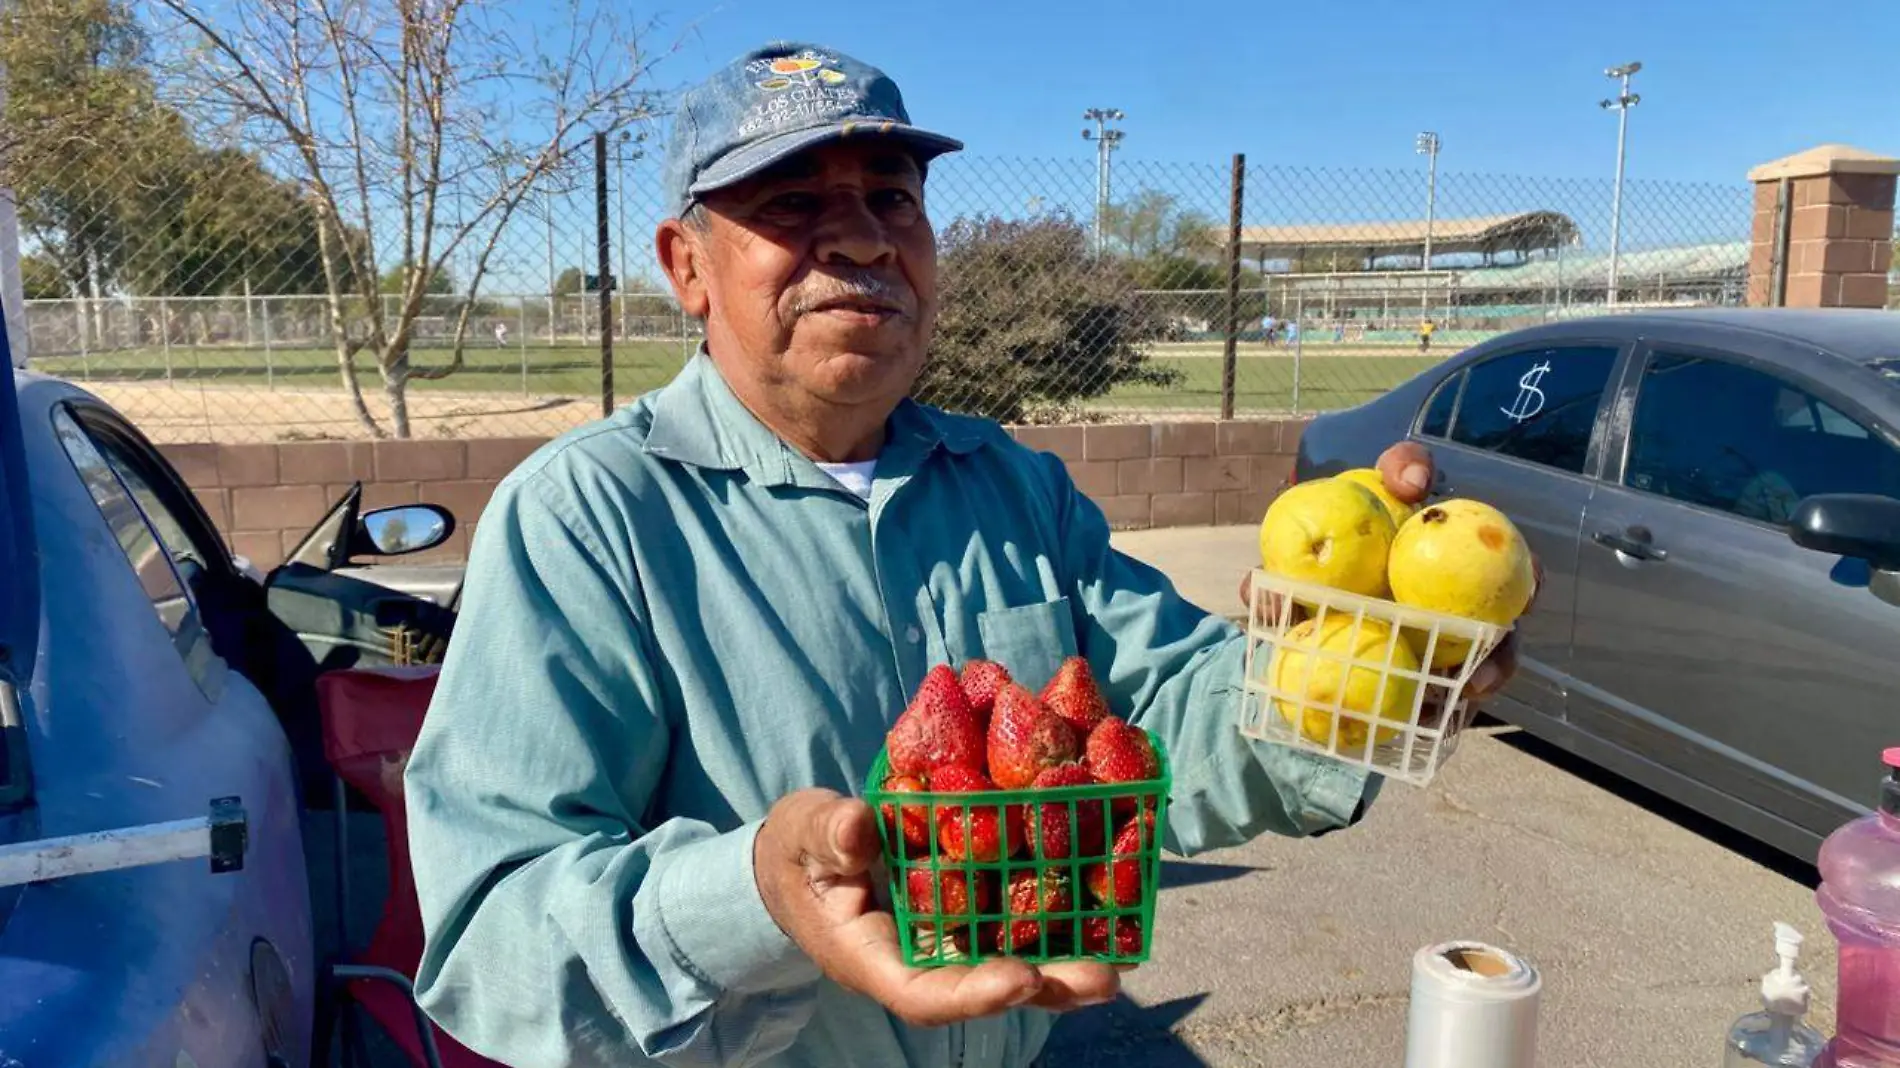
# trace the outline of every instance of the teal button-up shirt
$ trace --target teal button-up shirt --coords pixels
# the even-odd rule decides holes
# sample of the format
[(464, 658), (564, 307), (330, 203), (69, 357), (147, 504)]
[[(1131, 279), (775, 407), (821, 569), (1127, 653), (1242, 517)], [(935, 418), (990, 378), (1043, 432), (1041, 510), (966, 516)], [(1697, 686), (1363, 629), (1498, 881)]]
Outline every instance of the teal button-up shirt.
[[(670, 385), (539, 450), (498, 487), (473, 541), (459, 623), (405, 781), (415, 874), (428, 941), (416, 983), (422, 1006), (466, 1046), (517, 1068), (590, 1065), (1025, 1066), (1039, 1053), (1054, 1017), (1034, 1008), (947, 1028), (914, 1028), (824, 978), (764, 910), (751, 867), (754, 835), (776, 798), (811, 785), (857, 794), (889, 726), (932, 664), (990, 657), (1037, 690), (1066, 655), (1086, 655), (1113, 708), (1166, 741), (1175, 777), (1167, 849), (1186, 855), (1263, 833), (1310, 834), (1347, 824), (1381, 781), (1345, 767), (1241, 739), (1235, 726), (1245, 640), (1233, 625), (1182, 600), (1162, 574), (1113, 550), (1103, 513), (1075, 488), (1058, 458), (1017, 445), (997, 425), (905, 402), (892, 414), (869, 501), (848, 492), (744, 409), (702, 349)], [(1170, 953), (1165, 907), (1157, 920), (1156, 953)]]

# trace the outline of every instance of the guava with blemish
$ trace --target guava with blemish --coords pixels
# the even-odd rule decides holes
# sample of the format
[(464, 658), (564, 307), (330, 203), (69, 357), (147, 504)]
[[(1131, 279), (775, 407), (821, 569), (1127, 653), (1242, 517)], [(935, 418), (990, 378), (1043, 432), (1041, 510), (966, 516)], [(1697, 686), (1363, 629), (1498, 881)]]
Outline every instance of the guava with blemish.
[[(1523, 614), (1535, 591), (1535, 571), (1531, 549), (1514, 523), (1496, 507), (1472, 499), (1451, 499), (1424, 507), (1397, 529), (1388, 560), (1387, 575), (1394, 598), (1401, 604), (1507, 627)], [(1469, 653), (1468, 640), (1441, 634), (1430, 663), (1435, 669), (1459, 665)], [(1424, 635), (1407, 631), (1416, 641)]]

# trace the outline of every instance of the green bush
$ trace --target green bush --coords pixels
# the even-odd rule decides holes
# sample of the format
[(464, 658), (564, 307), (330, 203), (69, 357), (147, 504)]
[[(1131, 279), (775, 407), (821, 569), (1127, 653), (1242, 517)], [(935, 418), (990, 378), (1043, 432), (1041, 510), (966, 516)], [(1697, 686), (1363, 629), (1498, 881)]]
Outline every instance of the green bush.
[(1132, 294), (1137, 284), (1129, 265), (1116, 257), (1095, 257), (1088, 228), (1062, 216), (1021, 221), (986, 218), (956, 220), (939, 235), (939, 313), (930, 357), (914, 393), (920, 401), (1008, 423), (1070, 409), (1079, 401), (1100, 396), (1127, 382), (1167, 388), (1182, 379), (1179, 371), (1150, 363), (1146, 346), (1163, 335), (1166, 320)]

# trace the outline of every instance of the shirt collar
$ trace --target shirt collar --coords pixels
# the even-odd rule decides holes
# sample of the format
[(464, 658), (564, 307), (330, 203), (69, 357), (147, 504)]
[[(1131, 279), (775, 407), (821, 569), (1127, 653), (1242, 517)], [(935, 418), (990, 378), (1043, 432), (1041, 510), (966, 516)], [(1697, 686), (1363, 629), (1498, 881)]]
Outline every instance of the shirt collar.
[[(652, 397), (652, 419), (644, 451), (660, 458), (714, 470), (743, 470), (750, 478), (764, 486), (798, 485), (813, 488), (837, 488), (833, 480), (756, 418), (736, 397), (702, 342), (678, 375)], [(986, 442), (979, 425), (960, 417), (951, 416), (904, 398), (889, 417), (886, 443), (880, 457), (879, 474), (912, 469), (939, 446), (959, 456), (974, 451)]]

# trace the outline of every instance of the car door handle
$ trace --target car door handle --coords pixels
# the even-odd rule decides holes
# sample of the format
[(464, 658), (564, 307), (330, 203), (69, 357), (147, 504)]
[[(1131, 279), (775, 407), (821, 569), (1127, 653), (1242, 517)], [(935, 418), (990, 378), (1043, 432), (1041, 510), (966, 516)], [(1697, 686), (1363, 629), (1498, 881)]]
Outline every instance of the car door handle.
[(1650, 543), (1647, 531), (1640, 528), (1631, 528), (1628, 535), (1604, 531), (1594, 532), (1592, 538), (1596, 543), (1636, 559), (1657, 562), (1666, 561), (1668, 553)]

